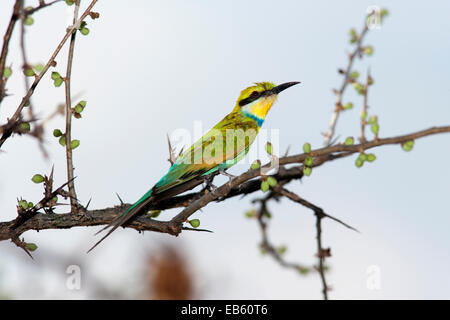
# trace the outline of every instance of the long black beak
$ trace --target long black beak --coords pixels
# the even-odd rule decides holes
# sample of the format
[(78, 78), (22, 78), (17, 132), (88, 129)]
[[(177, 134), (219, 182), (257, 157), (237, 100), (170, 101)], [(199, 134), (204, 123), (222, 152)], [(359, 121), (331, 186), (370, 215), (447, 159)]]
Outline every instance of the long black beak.
[(288, 88), (295, 85), (301, 83), (296, 81), (294, 82), (290, 82), (284, 83), (275, 87), (271, 91), (272, 94), (278, 94)]

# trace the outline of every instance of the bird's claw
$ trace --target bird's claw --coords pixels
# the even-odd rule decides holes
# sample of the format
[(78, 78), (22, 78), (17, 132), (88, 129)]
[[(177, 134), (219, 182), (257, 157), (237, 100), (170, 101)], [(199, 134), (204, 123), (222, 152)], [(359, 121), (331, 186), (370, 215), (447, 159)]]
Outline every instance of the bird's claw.
[(206, 185), (206, 187), (205, 188), (212, 192), (213, 192), (218, 189), (217, 188), (212, 182), (213, 181), (213, 177), (211, 175), (210, 177), (206, 177), (204, 180), (204, 181)]

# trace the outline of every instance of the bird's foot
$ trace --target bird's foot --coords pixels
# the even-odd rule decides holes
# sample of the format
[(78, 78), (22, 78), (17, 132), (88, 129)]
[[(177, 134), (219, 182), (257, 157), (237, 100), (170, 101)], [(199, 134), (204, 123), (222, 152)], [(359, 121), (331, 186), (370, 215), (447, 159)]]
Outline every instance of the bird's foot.
[(204, 181), (206, 185), (206, 187), (205, 188), (210, 191), (213, 192), (218, 189), (217, 188), (212, 182), (213, 182), (213, 176), (209, 176), (205, 178)]

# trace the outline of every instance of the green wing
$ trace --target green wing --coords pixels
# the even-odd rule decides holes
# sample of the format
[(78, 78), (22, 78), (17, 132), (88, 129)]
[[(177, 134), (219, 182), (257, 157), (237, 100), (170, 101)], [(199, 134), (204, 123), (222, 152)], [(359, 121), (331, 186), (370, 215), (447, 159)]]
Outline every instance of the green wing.
[(153, 189), (153, 194), (157, 194), (184, 183), (192, 179), (202, 175), (206, 175), (217, 171), (220, 167), (226, 169), (233, 165), (243, 158), (257, 135), (259, 128), (256, 121), (245, 116), (238, 112), (233, 112), (228, 115), (183, 153), (164, 176), (160, 179)]

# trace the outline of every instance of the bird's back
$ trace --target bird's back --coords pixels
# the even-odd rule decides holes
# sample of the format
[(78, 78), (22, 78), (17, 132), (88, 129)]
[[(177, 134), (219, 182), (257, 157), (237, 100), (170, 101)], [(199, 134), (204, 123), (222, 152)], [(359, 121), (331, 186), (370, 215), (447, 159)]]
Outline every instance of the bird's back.
[(238, 111), (233, 111), (225, 117), (201, 138), (185, 151), (153, 188), (153, 195), (163, 192), (197, 177), (215, 172), (221, 167), (225, 169), (233, 165), (248, 152), (249, 147), (253, 142), (259, 130), (258, 122)]

